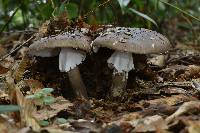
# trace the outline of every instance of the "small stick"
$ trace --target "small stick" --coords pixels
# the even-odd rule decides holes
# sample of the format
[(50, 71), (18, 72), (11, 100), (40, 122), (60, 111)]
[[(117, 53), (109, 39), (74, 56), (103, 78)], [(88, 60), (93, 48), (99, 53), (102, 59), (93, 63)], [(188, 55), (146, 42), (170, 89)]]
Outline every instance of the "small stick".
[(9, 56), (13, 53), (20, 49), (22, 47), (34, 38), (36, 36), (31, 36), (30, 38), (17, 47), (9, 52), (9, 53), (3, 56), (0, 60), (0, 62), (7, 58)]
[(98, 8), (102, 6), (103, 6), (111, 1), (112, 0), (108, 0), (104, 2), (99, 5), (91, 11), (87, 12), (84, 16), (83, 18), (85, 19), (90, 15), (96, 11), (97, 9)]

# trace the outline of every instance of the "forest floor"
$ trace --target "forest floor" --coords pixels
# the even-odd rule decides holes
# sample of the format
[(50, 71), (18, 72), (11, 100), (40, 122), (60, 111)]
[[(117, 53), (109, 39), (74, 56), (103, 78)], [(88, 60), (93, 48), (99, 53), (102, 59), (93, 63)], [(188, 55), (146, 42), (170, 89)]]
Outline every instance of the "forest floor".
[[(88, 55), (86, 61), (80, 65), (80, 70), (84, 81), (88, 90), (89, 100), (75, 99), (66, 74), (59, 71), (58, 66), (58, 57), (44, 58), (33, 58), (27, 57), (26, 52), (31, 42), (23, 43), (31, 37), (37, 31), (36, 30), (7, 33), (2, 33), (0, 43), (0, 78), (0, 105), (18, 104), (21, 108), (19, 112), (0, 113), (0, 133), (14, 132), (25, 133), (30, 131), (57, 133), (61, 132), (65, 133), (72, 132), (104, 132), (108, 133), (127, 132), (152, 132), (163, 133), (172, 132), (176, 133), (179, 132), (200, 133), (200, 45), (186, 44), (182, 42), (176, 42), (171, 50), (165, 55), (147, 55), (148, 67), (151, 71), (144, 74), (147, 71), (140, 72), (130, 71), (127, 87), (127, 94), (119, 100), (110, 100), (107, 96), (109, 86), (112, 79), (112, 72), (108, 68), (105, 60), (112, 52), (101, 48), (101, 52), (94, 55)], [(36, 100), (27, 98), (30, 95), (39, 95), (40, 92), (44, 94), (41, 98), (48, 97), (49, 104), (42, 104)], [(100, 66), (96, 67), (94, 61), (99, 62)], [(53, 102), (50, 101), (53, 97)], [(148, 75), (154, 75), (153, 77)]]

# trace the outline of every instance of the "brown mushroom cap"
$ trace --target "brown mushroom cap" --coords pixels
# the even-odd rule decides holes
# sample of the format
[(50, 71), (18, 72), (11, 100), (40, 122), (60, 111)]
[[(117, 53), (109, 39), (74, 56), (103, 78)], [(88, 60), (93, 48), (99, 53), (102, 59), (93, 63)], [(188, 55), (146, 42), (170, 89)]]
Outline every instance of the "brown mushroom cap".
[(84, 35), (84, 34), (77, 30), (73, 31), (67, 32), (61, 34), (42, 38), (41, 39), (36, 41), (31, 45), (30, 45), (29, 49), (30, 53), (34, 53), (39, 51), (42, 50), (46, 49), (61, 48), (65, 48), (69, 47), (70, 48), (74, 48), (89, 52), (91, 49), (90, 42), (91, 44), (91, 39), (87, 36)]
[(95, 48), (102, 47), (106, 47), (115, 50), (120, 51), (133, 52), (131, 53), (142, 54), (161, 53), (166, 52), (170, 47), (171, 46), (169, 41), (166, 37), (161, 34), (151, 30), (142, 28), (129, 28), (121, 27), (117, 27), (115, 28), (108, 28), (107, 31), (98, 37), (93, 41), (93, 47)]

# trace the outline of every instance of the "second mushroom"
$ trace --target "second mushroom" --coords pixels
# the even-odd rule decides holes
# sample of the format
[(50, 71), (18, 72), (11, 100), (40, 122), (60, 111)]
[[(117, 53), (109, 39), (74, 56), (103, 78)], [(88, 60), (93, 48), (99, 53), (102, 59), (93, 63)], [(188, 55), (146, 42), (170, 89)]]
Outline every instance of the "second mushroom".
[(73, 30), (73, 31), (66, 32), (55, 36), (46, 37), (34, 42), (29, 48), (29, 54), (31, 55), (43, 57), (50, 57), (59, 55), (59, 70), (62, 72), (67, 72), (72, 87), (77, 97), (82, 98), (87, 98), (87, 95), (86, 88), (82, 80), (80, 72), (78, 66), (80, 64), (85, 60), (86, 56), (86, 52), (89, 52), (91, 48), (90, 47), (90, 43), (91, 41), (89, 37), (84, 35), (84, 34), (77, 30)]
[(109, 48), (115, 50), (115, 51), (107, 61), (108, 65), (110, 68), (114, 68), (113, 73), (112, 85), (110, 89), (110, 96), (114, 98), (117, 97), (121, 97), (126, 87), (128, 76), (128, 72), (133, 69), (135, 69), (134, 66), (133, 60), (132, 53), (138, 54), (142, 54), (161, 53), (166, 52), (170, 47), (170, 43), (168, 39), (164, 36), (161, 34), (154, 31), (142, 28), (133, 28), (117, 27), (115, 28), (109, 28), (103, 33), (93, 41), (93, 45), (94, 51), (97, 51), (99, 47), (104, 47)]

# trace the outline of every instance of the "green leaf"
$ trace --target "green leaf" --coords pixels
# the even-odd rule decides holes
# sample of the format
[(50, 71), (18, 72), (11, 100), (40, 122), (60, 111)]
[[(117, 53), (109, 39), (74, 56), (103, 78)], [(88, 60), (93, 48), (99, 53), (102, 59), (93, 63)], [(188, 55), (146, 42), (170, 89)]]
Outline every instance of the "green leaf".
[(48, 126), (49, 124), (49, 122), (45, 120), (40, 120), (39, 123), (39, 125), (44, 126)]
[(18, 10), (13, 18), (12, 22), (14, 23), (12, 24), (19, 25), (23, 23), (22, 11), (20, 10)]
[(52, 12), (55, 10), (51, 7), (50, 3), (44, 3), (46, 4), (41, 4), (36, 7), (34, 11), (31, 11), (32, 15), (33, 13), (35, 17), (36, 13), (35, 15), (34, 13), (42, 12), (40, 13), (41, 17), (45, 20), (48, 19), (52, 16)]
[(39, 99), (43, 97), (44, 95), (44, 93), (42, 92), (37, 92), (33, 95), (29, 95), (25, 97), (28, 99)]
[(53, 10), (52, 15), (53, 17), (58, 16), (59, 12), (58, 14), (58, 9), (60, 8), (57, 7)]
[(123, 8), (127, 6), (130, 2), (130, 0), (118, 0), (118, 2), (121, 8)]
[(54, 17), (57, 16), (59, 16), (65, 12), (66, 12), (66, 7), (65, 9), (66, 4), (63, 2), (60, 6), (55, 8), (52, 14)]
[(29, 95), (25, 97), (28, 99), (36, 99), (36, 96), (34, 95)]
[(140, 16), (151, 22), (156, 26), (158, 27), (157, 23), (151, 18), (145, 14), (142, 13), (132, 8), (129, 8), (130, 11), (138, 15), (139, 16)]
[(55, 102), (55, 98), (51, 96), (47, 96), (42, 99), (44, 100), (42, 100), (45, 105), (47, 105), (51, 104)]
[(64, 118), (57, 118), (57, 122), (60, 124), (63, 124), (69, 122)]
[(44, 93), (40, 91), (38, 93), (37, 91), (34, 95), (34, 99), (39, 99), (43, 97), (44, 95)]
[(65, 5), (66, 4), (62, 3), (59, 8), (59, 15), (65, 12), (66, 11), (65, 6)]
[(3, 113), (12, 112), (18, 111), (22, 108), (20, 106), (16, 105), (0, 105), (0, 113)]
[(167, 9), (166, 8), (164, 4), (160, 2), (158, 4), (158, 9), (163, 10)]
[[(145, 5), (145, 1), (137, 0), (132, 0), (132, 4), (133, 2), (136, 8), (137, 7), (139, 9), (143, 9)], [(152, 0), (154, 1), (156, 0)]]
[(64, 7), (66, 7), (69, 19), (77, 18), (78, 16), (78, 8), (77, 4), (71, 3), (68, 4)]
[(118, 0), (118, 2), (121, 8), (122, 12), (123, 15), (125, 11), (125, 9), (130, 2), (130, 0)]
[(161, 2), (176, 9), (182, 13), (188, 16), (189, 16), (194, 19), (200, 22), (200, 19), (187, 12), (180, 8), (167, 2), (160, 0), (159, 1)]
[(155, 9), (164, 10), (166, 9), (165, 5), (161, 2), (158, 0), (149, 0), (149, 1), (153, 6), (154, 4)]
[(49, 94), (55, 90), (52, 88), (44, 88), (40, 91), (44, 94)]

